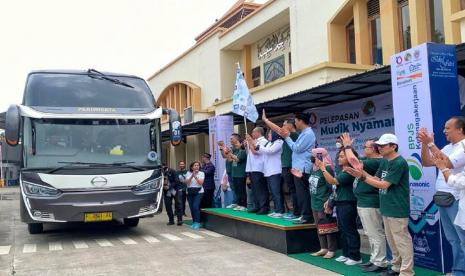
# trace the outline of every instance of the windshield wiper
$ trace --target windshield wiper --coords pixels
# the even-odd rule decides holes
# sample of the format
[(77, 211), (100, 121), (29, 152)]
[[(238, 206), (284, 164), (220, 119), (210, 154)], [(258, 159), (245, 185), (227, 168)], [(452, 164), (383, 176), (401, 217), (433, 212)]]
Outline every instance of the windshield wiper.
[(118, 85), (120, 85), (131, 88), (133, 88), (135, 87), (125, 82), (115, 78), (110, 77), (94, 69), (88, 69), (87, 73), (89, 77), (93, 78), (106, 80)]

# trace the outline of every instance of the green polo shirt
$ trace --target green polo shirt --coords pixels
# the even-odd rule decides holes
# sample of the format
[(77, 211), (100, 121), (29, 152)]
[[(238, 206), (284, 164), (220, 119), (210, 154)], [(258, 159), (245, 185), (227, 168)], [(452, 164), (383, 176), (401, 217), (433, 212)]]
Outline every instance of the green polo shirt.
[[(331, 185), (329, 185), (325, 179), (323, 174), (321, 170), (317, 170), (312, 172), (309, 178), (309, 184), (311, 199), (311, 206), (312, 210), (317, 211), (324, 211), (323, 205), (328, 199), (331, 193)], [(331, 167), (327, 165), (326, 169), (329, 174), (333, 175), (333, 171)]]
[(336, 176), (336, 181), (337, 179), (338, 183), (336, 190), (336, 195), (335, 200), (336, 202), (341, 201), (356, 201), (356, 199), (353, 192), (353, 183), (355, 179), (354, 177), (347, 173), (343, 171), (342, 171)]
[[(356, 178), (353, 183), (353, 190), (354, 194), (357, 199), (357, 206), (364, 208), (380, 208), (379, 197), (379, 189), (372, 186), (364, 182), (360, 182)], [(360, 160), (363, 162), (364, 169), (368, 174), (373, 175), (376, 173), (380, 165), (382, 158), (365, 158)]]
[(246, 176), (245, 169), (246, 169), (247, 155), (246, 151), (243, 149), (238, 149), (234, 148), (232, 151), (233, 155), (237, 156), (239, 160), (239, 162), (232, 161), (232, 167), (231, 171), (232, 177), (240, 178), (244, 178)]
[(386, 189), (379, 189), (380, 203), (380, 211), (382, 216), (398, 218), (408, 218), (410, 213), (409, 188), (409, 169), (408, 164), (404, 158), (400, 155), (392, 160), (383, 159), (377, 172), (376, 176), (385, 181), (389, 182), (391, 185)]
[[(284, 142), (282, 148), (281, 160), (282, 164), (282, 168), (292, 168), (292, 151), (289, 146), (286, 142)], [(291, 133), (290, 134), (290, 138), (295, 142), (297, 139), (299, 135), (297, 132), (293, 132)]]

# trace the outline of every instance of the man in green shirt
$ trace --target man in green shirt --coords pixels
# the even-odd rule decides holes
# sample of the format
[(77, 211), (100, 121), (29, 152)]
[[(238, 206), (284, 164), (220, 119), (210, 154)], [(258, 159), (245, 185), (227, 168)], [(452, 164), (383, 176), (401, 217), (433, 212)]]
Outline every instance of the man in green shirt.
[[(357, 199), (357, 211), (364, 230), (369, 240), (371, 250), (370, 261), (361, 265), (364, 272), (380, 272), (385, 270), (387, 265), (386, 256), (386, 240), (382, 217), (379, 209), (380, 205), (379, 200), (379, 189), (357, 179), (353, 183), (353, 190), (354, 194)], [(382, 160), (382, 156), (380, 155), (375, 143), (376, 139), (368, 139), (364, 145), (364, 157), (357, 162), (363, 162), (363, 167), (366, 172), (371, 175), (376, 174)], [(357, 159), (352, 148), (352, 140), (349, 134), (347, 133), (342, 135), (342, 141), (345, 152), (349, 160)]]
[[(288, 219), (294, 219), (300, 216), (300, 211), (298, 207), (296, 189), (293, 176), (291, 173), (292, 165), (292, 151), (287, 143), (284, 143), (283, 145), (281, 157), (282, 169), (282, 182), (286, 185), (289, 192), (292, 204), (292, 212), (288, 209), (288, 213), (283, 216), (283, 218)], [(299, 135), (296, 130), (294, 119), (288, 119), (283, 122), (283, 128), (285, 128), (290, 132), (290, 136), (293, 141), (296, 141)], [(285, 206), (289, 206), (286, 203)]]
[(379, 140), (375, 142), (383, 158), (375, 177), (369, 174), (358, 166), (347, 171), (359, 179), (372, 186), (379, 189), (380, 203), (380, 212), (383, 218), (386, 236), (387, 240), (392, 252), (393, 259), (391, 269), (380, 274), (383, 275), (414, 275), (413, 266), (413, 246), (412, 239), (408, 230), (408, 224), (410, 208), (409, 204), (409, 169), (406, 161), (398, 152), (398, 140), (396, 136), (392, 134), (383, 134)]

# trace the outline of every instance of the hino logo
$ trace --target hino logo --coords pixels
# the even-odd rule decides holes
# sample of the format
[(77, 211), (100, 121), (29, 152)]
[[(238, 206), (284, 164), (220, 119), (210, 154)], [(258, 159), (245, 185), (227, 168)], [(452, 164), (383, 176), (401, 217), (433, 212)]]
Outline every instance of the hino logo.
[(107, 179), (105, 177), (97, 176), (99, 177), (95, 177), (90, 181), (92, 185), (98, 187), (102, 187), (106, 185), (107, 183)]

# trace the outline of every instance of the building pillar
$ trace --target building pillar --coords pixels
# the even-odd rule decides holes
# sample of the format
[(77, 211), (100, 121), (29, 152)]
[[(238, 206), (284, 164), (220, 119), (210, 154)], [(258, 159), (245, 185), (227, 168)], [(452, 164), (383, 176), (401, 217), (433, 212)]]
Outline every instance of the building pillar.
[(357, 0), (354, 4), (353, 8), (354, 22), (355, 41), (356, 55), (356, 64), (368, 65), (372, 63), (371, 60), (371, 47), (369, 37), (369, 32), (367, 2), (366, 0)]
[(447, 44), (457, 44), (461, 43), (460, 23), (451, 20), (451, 16), (455, 13), (460, 11), (461, 9), (460, 5), (460, 1), (454, 0), (442, 0), (443, 6), (443, 18), (444, 22), (445, 42)]
[(411, 36), (412, 48), (428, 41), (428, 27), (426, 7), (427, 1), (423, 0), (409, 0), (410, 23), (411, 29)]
[(348, 50), (347, 43), (347, 39), (346, 28), (343, 24), (333, 23), (328, 23), (328, 37), (329, 59), (330, 62), (335, 62), (348, 63), (347, 48)]
[(399, 29), (399, 16), (397, 0), (384, 0), (380, 2), (380, 11), (381, 31), (381, 35), (383, 54), (383, 64), (390, 64), (390, 57), (395, 54), (399, 52), (401, 48), (400, 44)]
[(247, 84), (248, 87), (253, 87), (252, 76), (252, 65), (251, 46), (249, 45), (245, 45), (243, 49), (244, 51), (243, 60), (243, 64), (244, 68), (242, 68), (242, 69), (244, 73), (245, 80)]

